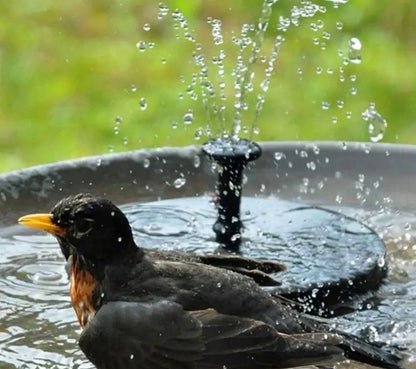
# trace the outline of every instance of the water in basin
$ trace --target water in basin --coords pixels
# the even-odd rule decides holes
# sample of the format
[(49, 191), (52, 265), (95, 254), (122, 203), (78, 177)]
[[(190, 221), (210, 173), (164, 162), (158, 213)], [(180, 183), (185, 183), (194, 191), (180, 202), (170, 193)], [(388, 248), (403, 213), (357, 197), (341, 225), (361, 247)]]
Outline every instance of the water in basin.
[[(62, 255), (53, 237), (16, 226), (0, 229), (0, 318), (2, 322), (0, 333), (0, 368), (84, 368), (94, 368), (83, 355), (77, 345), (80, 329), (70, 303), (67, 276)], [(389, 271), (385, 284), (377, 291), (368, 295), (360, 302), (362, 310), (332, 319), (333, 323), (344, 330), (370, 339), (381, 340), (392, 344), (408, 346), (406, 368), (416, 368), (416, 338), (415, 334), (416, 286), (415, 237), (416, 217), (411, 214), (397, 213), (383, 214), (348, 208), (336, 208), (346, 213), (360, 219), (381, 234), (387, 246), (387, 260)], [(209, 204), (209, 197), (172, 202), (166, 205), (142, 204), (127, 205), (123, 207), (132, 224), (137, 244), (147, 247), (161, 247), (167, 249), (178, 249), (196, 252), (214, 251), (217, 246), (210, 228), (216, 215), (212, 205), (207, 205), (208, 213), (196, 209), (203, 201)], [(243, 253), (253, 256), (265, 256), (278, 259), (278, 255), (273, 255), (267, 243), (268, 236), (263, 231), (265, 222), (252, 216), (256, 210), (246, 211), (243, 204), (243, 219), (246, 229), (244, 235), (249, 241)], [(358, 368), (357, 363), (346, 363), (341, 367)], [(248, 203), (252, 210), (256, 199)]]

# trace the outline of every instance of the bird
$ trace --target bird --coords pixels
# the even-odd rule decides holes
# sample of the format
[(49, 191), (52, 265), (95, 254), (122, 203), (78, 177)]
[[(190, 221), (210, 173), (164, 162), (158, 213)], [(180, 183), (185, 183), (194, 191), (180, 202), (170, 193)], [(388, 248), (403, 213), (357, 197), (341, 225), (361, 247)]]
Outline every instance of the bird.
[(299, 312), (263, 288), (261, 284), (274, 283), (267, 277), (268, 271), (281, 268), (280, 264), (270, 261), (250, 259), (235, 255), (225, 256), (197, 256), (192, 254), (148, 249), (137, 246), (128, 220), (124, 213), (109, 200), (85, 192), (61, 199), (49, 213), (29, 214), (18, 219), (19, 224), (48, 232), (55, 236), (69, 266), (71, 302), (82, 329), (79, 340), (79, 346), (89, 360), (99, 369), (274, 369), (314, 365), (325, 368), (348, 358), (388, 369), (401, 369), (400, 353), (335, 330), (320, 320)]

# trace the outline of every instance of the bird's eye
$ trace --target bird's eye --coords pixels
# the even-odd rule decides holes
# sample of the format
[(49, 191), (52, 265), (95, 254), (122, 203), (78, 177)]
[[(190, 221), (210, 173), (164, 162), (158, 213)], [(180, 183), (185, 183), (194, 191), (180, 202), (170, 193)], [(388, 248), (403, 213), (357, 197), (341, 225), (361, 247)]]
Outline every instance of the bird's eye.
[(83, 218), (81, 219), (77, 219), (74, 223), (74, 235), (76, 238), (80, 238), (84, 236), (89, 233), (92, 229), (94, 221), (93, 219)]

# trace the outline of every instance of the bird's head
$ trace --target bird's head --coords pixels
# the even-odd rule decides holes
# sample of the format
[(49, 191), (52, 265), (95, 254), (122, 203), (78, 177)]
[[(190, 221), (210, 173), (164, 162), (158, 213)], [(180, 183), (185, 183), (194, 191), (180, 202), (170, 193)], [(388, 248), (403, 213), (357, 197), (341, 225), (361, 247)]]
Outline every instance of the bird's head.
[(116, 257), (122, 255), (136, 247), (134, 243), (130, 226), (126, 217), (118, 207), (108, 200), (95, 197), (89, 194), (79, 194), (62, 199), (56, 204), (50, 213), (25, 215), (17, 221), (22, 225), (46, 231), (52, 234), (57, 238), (66, 260), (72, 255), (81, 256), (89, 261), (94, 262), (111, 260)]

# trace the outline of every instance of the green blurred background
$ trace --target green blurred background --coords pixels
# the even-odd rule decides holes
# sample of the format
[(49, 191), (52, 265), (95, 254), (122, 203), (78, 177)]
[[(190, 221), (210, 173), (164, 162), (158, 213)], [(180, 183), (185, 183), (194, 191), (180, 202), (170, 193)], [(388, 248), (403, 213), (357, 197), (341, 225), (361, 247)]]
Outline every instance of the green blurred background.
[[(197, 44), (185, 40), (183, 29), (175, 29), (171, 16), (157, 20), (158, 2), (139, 0), (76, 0), (68, 1), (44, 0), (28, 1), (17, 0), (0, 2), (0, 171), (4, 172), (29, 166), (89, 155), (159, 146), (176, 146), (201, 143), (208, 138), (195, 138), (195, 132), (208, 124), (200, 100), (191, 99), (186, 91), (194, 73), (199, 73), (191, 55)], [(362, 112), (372, 103), (389, 124), (382, 142), (416, 143), (416, 2), (412, 0), (351, 0), (338, 6), (330, 1), (314, 1), (327, 9), (312, 18), (301, 19), (299, 27), (293, 25), (283, 34), (286, 40), (282, 47), (263, 110), (259, 118), (259, 132), (254, 138), (258, 140), (315, 140), (370, 141), (368, 123), (362, 119)], [(212, 80), (216, 83), (217, 70), (210, 60), (222, 48), (226, 51), (227, 121), (233, 122), (233, 80), (231, 73), (238, 52), (230, 38), (239, 35), (243, 23), (255, 23), (260, 14), (262, 1), (177, 0), (164, 2), (172, 10), (179, 8), (187, 19), (190, 31), (202, 46)], [(292, 6), (305, 7), (306, 1), (280, 0), (275, 4), (270, 26), (260, 56), (269, 57), (280, 17), (289, 17)], [(362, 42), (362, 62), (344, 64), (349, 41), (354, 36)], [(214, 45), (207, 17), (221, 18), (224, 45)], [(255, 65), (255, 91), (247, 100), (253, 105), (268, 59)], [(193, 124), (184, 124), (183, 117), (189, 108), (194, 110)], [(252, 107), (244, 115), (244, 122), (250, 129), (254, 114)], [(140, 41), (146, 41), (147, 49), (142, 52), (135, 46)], [(139, 102), (142, 97), (146, 100), (146, 109), (142, 109)], [(219, 124), (212, 122), (212, 131), (217, 132)]]

